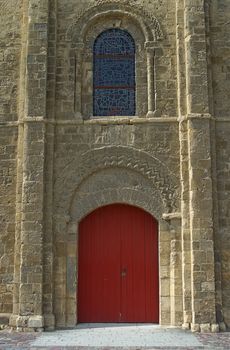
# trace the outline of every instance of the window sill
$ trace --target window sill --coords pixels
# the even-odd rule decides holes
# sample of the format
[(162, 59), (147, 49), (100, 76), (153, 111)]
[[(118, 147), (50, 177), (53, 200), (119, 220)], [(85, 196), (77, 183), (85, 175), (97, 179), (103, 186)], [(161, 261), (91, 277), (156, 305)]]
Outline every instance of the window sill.
[(145, 124), (149, 123), (166, 122), (173, 122), (177, 121), (177, 117), (170, 117), (166, 116), (150, 118), (148, 117), (128, 116), (124, 117), (124, 116), (101, 117), (97, 116), (99, 117), (91, 117), (91, 119), (86, 120), (85, 119), (83, 123), (89, 125), (93, 124), (106, 125), (126, 125), (141, 124), (145, 123)]
[(146, 118), (141, 118), (137, 116), (93, 116), (89, 119), (84, 121), (85, 124), (130, 124), (130, 122), (139, 119), (144, 119)]

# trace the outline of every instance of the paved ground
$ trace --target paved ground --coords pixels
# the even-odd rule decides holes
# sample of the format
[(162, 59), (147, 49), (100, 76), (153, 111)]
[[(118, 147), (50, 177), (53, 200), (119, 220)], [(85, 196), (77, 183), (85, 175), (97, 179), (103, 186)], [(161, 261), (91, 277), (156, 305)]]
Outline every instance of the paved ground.
[(174, 328), (165, 328), (153, 325), (116, 325), (88, 325), (84, 324), (78, 326), (72, 330), (59, 330), (54, 332), (36, 333), (21, 333), (5, 331), (0, 331), (0, 350), (20, 349), (43, 350), (87, 350), (101, 349), (106, 350), (138, 350), (147, 349), (188, 350), (198, 349), (213, 350), (230, 350), (230, 333), (210, 334), (193, 334), (190, 332)]

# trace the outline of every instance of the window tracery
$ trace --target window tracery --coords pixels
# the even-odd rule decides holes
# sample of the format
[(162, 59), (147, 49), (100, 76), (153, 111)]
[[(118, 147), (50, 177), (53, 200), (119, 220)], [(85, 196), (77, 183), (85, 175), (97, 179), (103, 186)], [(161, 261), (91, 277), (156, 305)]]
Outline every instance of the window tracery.
[(114, 115), (121, 116), (130, 115), (135, 115), (135, 43), (131, 35), (127, 31), (116, 28), (111, 28), (101, 33), (96, 39), (94, 45), (93, 86), (93, 105), (93, 116), (109, 116)]

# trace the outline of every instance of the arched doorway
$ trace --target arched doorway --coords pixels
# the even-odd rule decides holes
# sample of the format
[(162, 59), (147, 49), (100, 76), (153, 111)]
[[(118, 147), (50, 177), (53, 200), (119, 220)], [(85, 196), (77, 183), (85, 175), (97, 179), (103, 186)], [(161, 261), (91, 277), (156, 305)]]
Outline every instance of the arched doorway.
[(158, 275), (158, 227), (157, 222), (150, 214), (139, 208), (123, 204), (113, 204), (95, 210), (80, 222), (79, 231), (79, 251), (78, 278), (77, 313), (79, 322), (159, 322), (159, 298)]

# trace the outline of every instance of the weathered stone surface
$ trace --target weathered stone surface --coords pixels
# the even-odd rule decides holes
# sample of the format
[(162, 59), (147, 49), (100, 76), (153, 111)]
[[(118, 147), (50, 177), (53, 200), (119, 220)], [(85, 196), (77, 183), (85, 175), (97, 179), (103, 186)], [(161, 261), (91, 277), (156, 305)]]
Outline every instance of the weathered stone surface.
[[(20, 28), (21, 5), (19, 1), (2, 1), (0, 5), (0, 65), (0, 141), (0, 229), (0, 313), (12, 313), (12, 295), (14, 263), (14, 246), (15, 224), (15, 204), (16, 172), (17, 146), (17, 126), (12, 122), (17, 120), (17, 105), (19, 70), (20, 46), (21, 41)], [(5, 122), (13, 123), (9, 126), (6, 125)]]
[(220, 325), (218, 324), (212, 324), (211, 327), (211, 332), (214, 333), (218, 333), (220, 330)]
[(200, 332), (200, 328), (201, 330), (200, 325), (201, 324), (196, 324), (192, 323), (191, 326), (191, 331), (194, 332)]
[(223, 332), (225, 332), (227, 328), (226, 329), (226, 324), (223, 322), (221, 322), (219, 326), (220, 327), (220, 331)]
[[(10, 325), (20, 331), (37, 329), (72, 326), (77, 322), (77, 262), (78, 226), (81, 219), (98, 207), (113, 203), (124, 203), (141, 207), (155, 217), (159, 223), (160, 324), (178, 325), (195, 332), (224, 331), (230, 324), (230, 184), (229, 176), (230, 135), (230, 87), (229, 36), (230, 0), (206, 2), (202, 0), (161, 0), (67, 0), (31, 0), (25, 1), (5, 0), (0, 2), (0, 258), (0, 324), (6, 322), (5, 313), (10, 315)], [(102, 31), (113, 27), (124, 29), (132, 35), (136, 45), (136, 116), (93, 118), (93, 42)]]
[(31, 328), (40, 329), (38, 328), (43, 328), (44, 324), (44, 320), (43, 316), (30, 316), (28, 322), (28, 327)]
[(208, 323), (206, 324), (202, 324), (200, 325), (200, 329), (201, 333), (210, 333), (211, 329), (211, 325)]
[(0, 325), (8, 325), (9, 323), (10, 314), (0, 314)]

